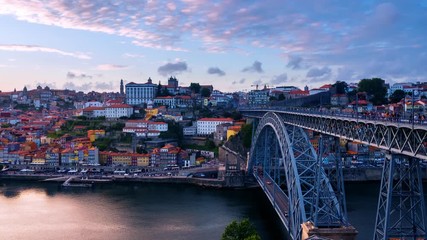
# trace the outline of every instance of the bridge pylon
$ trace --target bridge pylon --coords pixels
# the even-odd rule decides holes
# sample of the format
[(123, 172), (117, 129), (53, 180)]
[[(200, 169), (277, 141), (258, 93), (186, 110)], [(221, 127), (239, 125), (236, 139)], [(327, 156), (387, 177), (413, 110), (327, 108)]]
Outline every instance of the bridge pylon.
[(426, 211), (420, 170), (419, 165), (419, 159), (414, 158), (401, 155), (394, 154), (388, 156), (384, 163), (381, 182), (374, 235), (373, 240), (403, 239), (409, 239), (414, 240), (427, 239), (426, 226)]

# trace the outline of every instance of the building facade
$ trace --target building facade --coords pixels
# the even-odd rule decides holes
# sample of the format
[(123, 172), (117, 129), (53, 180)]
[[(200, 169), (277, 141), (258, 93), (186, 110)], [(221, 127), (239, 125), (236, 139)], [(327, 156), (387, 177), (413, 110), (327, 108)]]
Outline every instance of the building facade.
[(233, 124), (233, 119), (229, 118), (202, 118), (197, 121), (197, 134), (202, 135), (208, 135), (213, 133), (216, 131), (216, 127), (221, 124), (230, 123), (228, 124)]
[(150, 77), (147, 82), (143, 84), (135, 83), (133, 82), (126, 84), (125, 88), (126, 90), (126, 103), (131, 105), (146, 104), (150, 101), (152, 101), (156, 97), (158, 85), (152, 83), (152, 81)]

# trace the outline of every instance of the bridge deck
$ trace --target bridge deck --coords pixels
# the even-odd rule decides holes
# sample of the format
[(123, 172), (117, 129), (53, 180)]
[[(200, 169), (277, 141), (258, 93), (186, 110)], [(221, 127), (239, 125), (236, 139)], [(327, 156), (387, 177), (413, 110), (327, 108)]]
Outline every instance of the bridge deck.
[(279, 216), (287, 231), (288, 230), (289, 232), (289, 224), (288, 215), (289, 205), (289, 201), (288, 197), (284, 194), (283, 193), (279, 186), (273, 181), (270, 176), (264, 174), (263, 176), (259, 176), (258, 174), (254, 173), (254, 176), (261, 187), (266, 194), (272, 205)]

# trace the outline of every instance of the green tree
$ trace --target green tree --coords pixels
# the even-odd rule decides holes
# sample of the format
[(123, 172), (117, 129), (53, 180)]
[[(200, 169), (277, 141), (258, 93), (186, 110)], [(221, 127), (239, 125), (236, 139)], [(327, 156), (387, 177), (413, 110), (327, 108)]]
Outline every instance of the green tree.
[(253, 125), (251, 124), (244, 124), (241, 129), (241, 133), (242, 137), (243, 145), (245, 148), (250, 148), (252, 140), (252, 129)]
[(202, 88), (201, 91), (201, 96), (204, 97), (210, 97), (211, 93), (209, 89), (207, 88)]
[(196, 94), (200, 92), (201, 87), (199, 83), (191, 83), (190, 86), (190, 88), (194, 94), (195, 92)]
[(281, 93), (280, 95), (279, 93), (278, 100), (280, 101), (285, 100), (285, 97), (283, 93)]
[(346, 94), (348, 89), (348, 84), (346, 82), (342, 81), (337, 81), (336, 83), (332, 85), (335, 91), (335, 94)]
[(399, 89), (397, 90), (396, 90), (391, 94), (390, 99), (389, 97), (391, 103), (396, 103), (403, 99), (405, 96), (406, 95), (404, 91)]
[(244, 219), (240, 222), (234, 221), (229, 224), (225, 229), (222, 235), (221, 240), (261, 240), (261, 238), (257, 232), (255, 228), (250, 222), (248, 219)]
[(373, 101), (371, 102), (375, 105), (380, 105), (386, 103), (386, 99), (387, 89), (385, 85), (385, 81), (383, 79), (379, 78), (374, 78), (370, 79), (362, 79), (358, 84), (358, 91), (361, 92), (366, 92), (368, 96), (368, 100)]

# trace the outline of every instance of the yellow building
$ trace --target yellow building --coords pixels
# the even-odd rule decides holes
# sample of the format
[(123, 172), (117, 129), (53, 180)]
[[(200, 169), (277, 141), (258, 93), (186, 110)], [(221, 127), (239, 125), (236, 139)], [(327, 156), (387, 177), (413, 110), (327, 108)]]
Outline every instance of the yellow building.
[(88, 130), (87, 135), (91, 143), (92, 142), (93, 142), (100, 137), (104, 137), (105, 135), (105, 130)]
[(145, 108), (145, 114), (146, 112), (145, 119), (143, 120), (147, 120), (151, 119), (152, 116), (156, 116), (158, 113), (158, 108), (150, 108), (152, 109), (147, 108), (146, 110)]
[(45, 164), (46, 162), (46, 154), (44, 153), (37, 153), (39, 154), (35, 154), (33, 158), (31, 163), (34, 164)]
[(149, 165), (150, 154), (136, 154), (138, 155), (137, 158), (137, 166), (141, 166), (144, 167)]
[(230, 137), (236, 135), (239, 131), (240, 133), (241, 127), (242, 126), (230, 126), (227, 130), (227, 139), (228, 141)]

